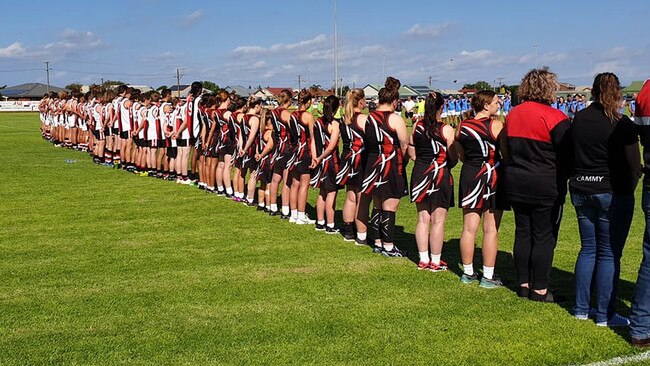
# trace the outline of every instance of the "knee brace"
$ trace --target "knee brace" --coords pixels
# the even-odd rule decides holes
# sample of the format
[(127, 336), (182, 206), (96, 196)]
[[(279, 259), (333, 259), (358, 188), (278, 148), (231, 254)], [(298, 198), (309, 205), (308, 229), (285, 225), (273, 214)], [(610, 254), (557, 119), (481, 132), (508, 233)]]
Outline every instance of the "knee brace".
[(381, 219), (381, 215), (382, 211), (378, 209), (374, 208), (373, 207), (371, 214), (370, 220), (370, 224), (371, 230), (373, 234), (373, 239), (380, 239), (381, 237), (380, 223)]
[(387, 211), (382, 211), (381, 216), (381, 236), (382, 242), (387, 243), (394, 243), (395, 225), (395, 212)]

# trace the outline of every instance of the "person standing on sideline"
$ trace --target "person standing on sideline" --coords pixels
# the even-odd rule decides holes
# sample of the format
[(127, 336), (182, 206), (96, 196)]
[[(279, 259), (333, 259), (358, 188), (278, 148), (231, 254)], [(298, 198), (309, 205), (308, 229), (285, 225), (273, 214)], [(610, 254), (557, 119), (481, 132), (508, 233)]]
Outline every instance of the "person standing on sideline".
[(618, 111), (622, 98), (619, 80), (614, 73), (600, 73), (595, 78), (592, 91), (594, 103), (576, 114), (571, 125), (570, 134), (573, 145), (573, 173), (569, 181), (572, 202), (575, 207), (581, 240), (581, 248), (575, 266), (575, 282), (576, 299), (574, 315), (577, 319), (588, 320), (593, 277), (595, 282), (596, 314), (596, 324), (600, 326), (627, 326), (630, 320), (615, 313), (620, 267), (620, 260), (632, 220), (634, 208), (634, 193), (640, 168), (638, 140), (634, 125), (630, 119)]
[(374, 239), (373, 252), (389, 257), (401, 257), (405, 255), (394, 244), (396, 211), (400, 202), (400, 198), (408, 194), (404, 158), (407, 153), (408, 143), (408, 135), (404, 121), (401, 116), (394, 113), (399, 99), (399, 90), (401, 83), (393, 77), (388, 77), (383, 88), (379, 92), (379, 106), (368, 117), (364, 128), (365, 136), (365, 145), (368, 152), (361, 193), (372, 196), (374, 206), (370, 221)]
[(405, 102), (403, 104), (405, 112), (405, 117), (406, 119), (410, 119), (412, 120), (414, 116), (414, 112), (413, 111), (416, 105), (411, 96), (409, 96)]
[(506, 137), (503, 149), (505, 166), (504, 171), (505, 192), (514, 212), (516, 230), (513, 253), (518, 284), (517, 295), (536, 301), (555, 302), (553, 294), (547, 289), (566, 190), (566, 171), (558, 164), (570, 158), (565, 151), (567, 140), (565, 138), (570, 126), (566, 114), (549, 106), (555, 100), (558, 87), (556, 75), (544, 68), (531, 70), (522, 79), (519, 90), (519, 98), (524, 102), (513, 108), (505, 120)]
[(635, 110), (635, 117), (634, 122), (637, 127), (643, 147), (643, 155), (644, 165), (643, 170), (644, 174), (642, 194), (642, 208), (644, 212), (646, 224), (643, 240), (643, 259), (641, 263), (635, 288), (630, 318), (630, 329), (631, 343), (636, 346), (643, 347), (650, 345), (650, 174), (650, 78), (644, 84), (636, 99)]
[(500, 162), (498, 143), (503, 127), (503, 122), (492, 118), (497, 114), (500, 105), (498, 97), (495, 92), (488, 90), (482, 90), (472, 96), (471, 105), (476, 116), (462, 121), (458, 126), (455, 137), (459, 158), (463, 163), (460, 175), (459, 190), (459, 205), (463, 210), (463, 229), (460, 240), (460, 248), (463, 271), (461, 282), (467, 284), (478, 282), (480, 277), (474, 271), (473, 262), (477, 232), (483, 218), (483, 275), (480, 281), (480, 286), (486, 288), (495, 288), (503, 285), (500, 279), (494, 273), (498, 249), (498, 230), (500, 223), (502, 211), (497, 202), (497, 187), (499, 180), (498, 167)]
[(452, 168), (457, 162), (457, 156), (454, 149), (454, 128), (442, 122), (440, 118), (445, 101), (441, 93), (433, 92), (426, 97), (427, 110), (423, 120), (417, 121), (414, 125), (409, 147), (409, 155), (415, 162), (411, 176), (411, 202), (416, 202), (418, 213), (418, 221), (415, 233), (419, 256), (418, 270), (426, 269), (435, 272), (447, 270), (447, 263), (441, 260), (441, 256), (444, 239), (444, 229), (449, 207), (454, 206)]

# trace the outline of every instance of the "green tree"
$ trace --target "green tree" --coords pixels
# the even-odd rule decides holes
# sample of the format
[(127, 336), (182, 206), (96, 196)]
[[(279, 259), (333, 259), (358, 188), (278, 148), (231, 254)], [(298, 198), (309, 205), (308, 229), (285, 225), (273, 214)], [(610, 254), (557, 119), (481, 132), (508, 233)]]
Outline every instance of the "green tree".
[(482, 90), (491, 90), (492, 88), (488, 82), (484, 81), (477, 81), (476, 83), (470, 84), (466, 84), (462, 87), (465, 89), (469, 89)]
[(202, 81), (203, 86), (204, 88), (209, 90), (213, 93), (217, 93), (220, 89), (218, 85), (216, 83), (209, 81)]
[(125, 82), (114, 80), (116, 81), (110, 80), (106, 80), (101, 86), (103, 90), (113, 89), (115, 87), (123, 84), (127, 84)]
[(82, 87), (82, 85), (78, 83), (73, 83), (65, 86), (65, 89), (67, 89), (73, 92), (80, 92)]
[(161, 91), (165, 89), (166, 89), (170, 88), (166, 85), (162, 85), (160, 86), (155, 90), (157, 91)]

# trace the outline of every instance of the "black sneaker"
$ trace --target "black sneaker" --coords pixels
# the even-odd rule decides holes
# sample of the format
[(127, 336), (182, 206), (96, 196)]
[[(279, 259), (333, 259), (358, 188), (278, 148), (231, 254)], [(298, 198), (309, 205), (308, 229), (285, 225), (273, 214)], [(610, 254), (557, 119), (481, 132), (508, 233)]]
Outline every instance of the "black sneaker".
[(206, 190), (206, 187), (202, 185), (199, 185), (198, 188), (200, 190)]
[[(352, 233), (347, 232), (342, 234), (344, 239), (344, 241), (346, 241), (350, 242), (355, 241), (355, 235)], [(365, 246), (365, 243), (364, 244)]]
[(330, 227), (328, 226), (325, 231), (326, 231), (327, 234), (337, 234), (341, 231), (339, 229), (334, 227)]
[(280, 217), (282, 220), (288, 220), (290, 219), (290, 215), (287, 215), (281, 214)]
[(386, 250), (382, 248), (381, 254), (384, 256), (389, 257), (403, 257), (406, 255), (395, 246), (393, 246), (393, 249), (389, 251)]
[(216, 193), (218, 196), (223, 196), (225, 195), (225, 191), (223, 190), (217, 190)]
[(322, 225), (317, 223), (315, 226), (315, 230), (318, 231), (324, 231), (326, 230), (325, 225)]
[(269, 210), (269, 216), (277, 216), (281, 214), (280, 211), (273, 211)]
[(256, 210), (259, 211), (264, 211), (267, 209), (265, 208), (267, 207), (258, 205)]
[(354, 241), (355, 241), (355, 245), (360, 246), (365, 246), (367, 245), (367, 241), (368, 240), (364, 239), (355, 238)]
[(234, 196), (233, 195), (228, 193), (225, 193), (225, 198), (230, 199)]

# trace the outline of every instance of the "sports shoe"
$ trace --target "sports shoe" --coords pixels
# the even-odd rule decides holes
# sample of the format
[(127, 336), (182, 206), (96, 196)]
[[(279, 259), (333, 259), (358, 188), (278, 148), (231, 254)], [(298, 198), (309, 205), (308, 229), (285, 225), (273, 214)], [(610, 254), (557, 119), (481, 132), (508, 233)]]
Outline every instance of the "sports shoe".
[(367, 244), (367, 240), (365, 239), (362, 240), (357, 237), (355, 237), (354, 242), (355, 240), (355, 245), (360, 246), (366, 246)]
[(139, 176), (144, 177), (148, 177), (149, 175), (149, 173), (145, 171), (143, 171), (139, 173)]
[(606, 327), (622, 327), (629, 326), (630, 322), (628, 318), (622, 316), (617, 313), (614, 313), (607, 321), (599, 322), (596, 323), (597, 326)]
[(306, 213), (303, 218), (300, 218), (296, 220), (296, 224), (302, 225), (307, 224), (308, 224), (312, 225), (316, 223), (316, 220), (313, 220), (308, 217)]
[(590, 318), (596, 318), (596, 314), (597, 312), (595, 308), (590, 308), (588, 314), (574, 314), (574, 317), (579, 320), (587, 320)]
[(430, 263), (428, 262), (419, 261), (418, 265), (417, 263), (417, 268), (418, 270), (422, 270), (429, 269)]
[(503, 287), (503, 283), (497, 275), (494, 275), (492, 279), (488, 279), (484, 277), (481, 278), (480, 283), (480, 287), (489, 289), (494, 288)]
[(269, 210), (269, 216), (277, 216), (281, 214), (280, 212), (276, 210), (277, 211), (273, 211)]
[(315, 227), (315, 230), (318, 231), (325, 231), (325, 225), (319, 224), (317, 223)]
[(327, 226), (325, 230), (326, 232), (326, 234), (337, 234), (341, 231), (338, 228), (332, 227)]
[(230, 199), (234, 196), (232, 194), (226, 193), (225, 193), (224, 197), (228, 199)]
[(285, 215), (281, 213), (280, 216), (281, 219), (284, 220), (290, 220), (290, 215)]
[(379, 246), (373, 245), (372, 248), (373, 253), (380, 254), (383, 252), (383, 248)]
[(355, 241), (355, 235), (353, 233), (349, 233), (347, 232), (342, 234), (343, 236), (344, 241), (346, 241), (350, 242)]
[(530, 291), (529, 295), (528, 296), (529, 300), (541, 302), (552, 303), (558, 302), (554, 294), (549, 290), (547, 290), (547, 293), (543, 295), (538, 293), (535, 291)]
[(257, 206), (256, 210), (259, 211), (265, 211), (266, 209), (266, 207), (264, 206), (257, 205)]
[(630, 341), (632, 345), (638, 348), (643, 348), (649, 346), (650, 346), (650, 337), (646, 338), (639, 338), (631, 337), (631, 339)]
[(448, 266), (447, 263), (441, 260), (438, 265), (434, 264), (436, 263), (430, 262), (429, 267), (428, 269), (433, 272), (437, 272), (446, 271), (448, 270)]
[(406, 255), (395, 246), (393, 246), (393, 249), (389, 251), (382, 249), (381, 255), (388, 257), (403, 257)]
[(223, 196), (225, 195), (225, 191), (223, 190), (219, 191), (218, 189), (216, 192), (217, 196)]
[(297, 223), (297, 218), (293, 216), (290, 216), (289, 218), (289, 222), (292, 223)]
[(463, 273), (460, 279), (461, 282), (465, 284), (469, 284), (474, 283), (479, 281), (478, 276), (476, 273), (469, 275), (465, 273)]

